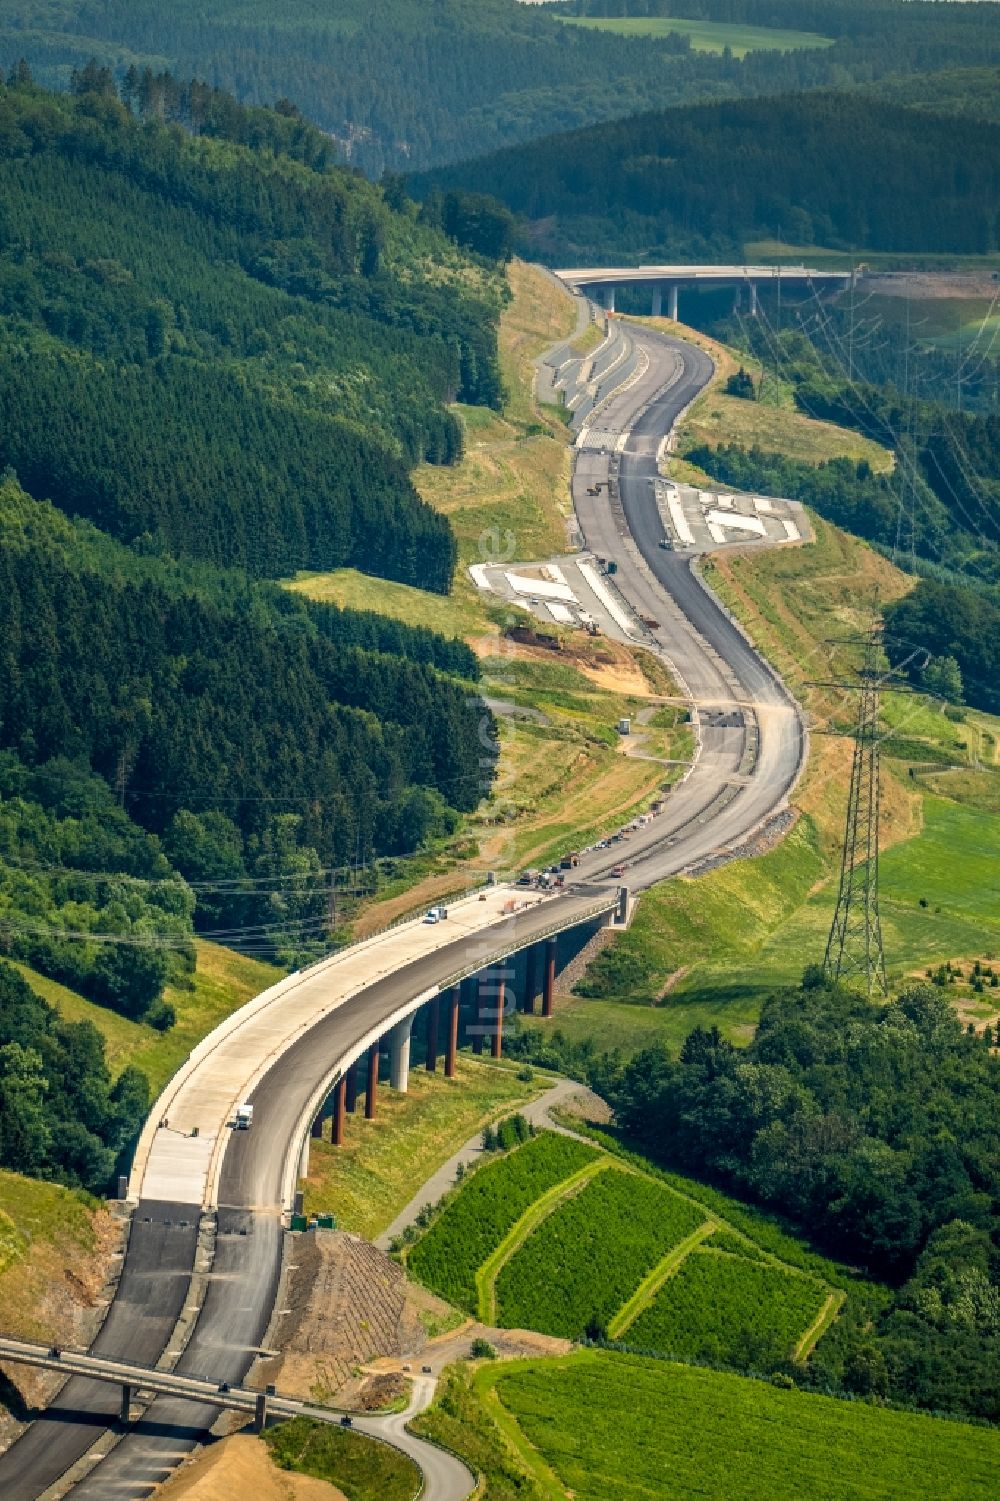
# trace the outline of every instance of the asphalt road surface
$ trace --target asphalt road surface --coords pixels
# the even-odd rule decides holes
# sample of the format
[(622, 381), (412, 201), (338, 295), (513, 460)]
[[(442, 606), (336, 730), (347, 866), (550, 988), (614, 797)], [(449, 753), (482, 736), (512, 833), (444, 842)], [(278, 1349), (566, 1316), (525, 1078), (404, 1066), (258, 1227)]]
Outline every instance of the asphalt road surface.
[[(629, 331), (646, 360), (643, 374), (601, 408), (600, 425), (622, 435), (618, 454), (582, 451), (577, 462), (574, 497), (590, 549), (619, 561), (618, 585), (633, 607), (659, 623), (652, 642), (667, 655), (700, 710), (702, 749), (693, 771), (660, 816), (623, 846), (593, 852), (582, 860), (578, 880), (599, 880), (624, 859), (628, 885), (639, 890), (740, 840), (782, 805), (801, 765), (805, 742), (799, 714), (783, 687), (693, 575), (686, 558), (659, 550), (660, 524), (651, 487), (660, 440), (712, 372), (708, 358), (692, 347), (646, 330)], [(302, 1113), (341, 1052), (406, 1003), (461, 968), (471, 944), (482, 938), (452, 945), (374, 984), (353, 1002), (331, 1013), (276, 1061), (254, 1093), (254, 1129), (232, 1135), (223, 1160), (215, 1254), (194, 1328), (175, 1369), (234, 1383), (243, 1380), (266, 1333), (277, 1290), (281, 1258), (281, 1176)], [(194, 1275), (200, 1206), (140, 1202), (136, 1210), (120, 1287), (94, 1346), (95, 1353), (156, 1365), (169, 1343)], [(0, 1496), (5, 1501), (34, 1501), (76, 1463), (115, 1419), (118, 1393), (102, 1384), (75, 1378), (66, 1383), (52, 1405), (0, 1459)], [(218, 1410), (172, 1397), (158, 1397), (106, 1457), (68, 1492), (75, 1501), (126, 1501), (148, 1495), (212, 1425)], [(461, 1501), (467, 1480), (447, 1457), (428, 1471), (424, 1454), (427, 1501)], [(553, 917), (550, 903), (513, 917), (511, 947), (527, 944)], [(616, 478), (617, 501), (585, 495), (596, 479)], [(594, 894), (570, 890), (560, 902), (585, 908)]]

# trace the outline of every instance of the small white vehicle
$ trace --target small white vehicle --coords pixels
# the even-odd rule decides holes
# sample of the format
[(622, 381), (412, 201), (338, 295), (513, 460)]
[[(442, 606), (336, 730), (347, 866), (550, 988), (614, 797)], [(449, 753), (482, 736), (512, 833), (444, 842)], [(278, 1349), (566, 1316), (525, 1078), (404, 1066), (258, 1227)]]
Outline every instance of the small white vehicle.
[(425, 924), (434, 924), (447, 918), (447, 908), (443, 906), (435, 906), (428, 910), (423, 920)]
[(235, 1128), (239, 1130), (249, 1130), (252, 1124), (254, 1108), (252, 1104), (245, 1103), (237, 1105), (235, 1113)]

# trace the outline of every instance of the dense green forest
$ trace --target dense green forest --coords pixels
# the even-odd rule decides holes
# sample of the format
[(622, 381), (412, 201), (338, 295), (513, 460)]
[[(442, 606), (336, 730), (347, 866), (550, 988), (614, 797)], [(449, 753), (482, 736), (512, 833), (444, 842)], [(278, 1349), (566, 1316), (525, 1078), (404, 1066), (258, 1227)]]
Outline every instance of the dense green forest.
[[(346, 564), (445, 592), (450, 586), (456, 548), (447, 522), (419, 499), (407, 467), (421, 458), (448, 463), (461, 449), (461, 432), (445, 401), (499, 401), (496, 329), (503, 284), (495, 265), (463, 255), (442, 233), (389, 206), (381, 193), (355, 175), (327, 166), (316, 133), (291, 116), (227, 107), (219, 97), (139, 74), (122, 82), (130, 107), (115, 98), (109, 78), (94, 68), (82, 70), (74, 97), (44, 94), (19, 74), (0, 97), (0, 461), (15, 468), (28, 490), (146, 550), (195, 557), (269, 576)], [(167, 96), (180, 126), (144, 118)], [(221, 139), (226, 128), (255, 145)], [(211, 134), (180, 128), (187, 117)]]
[[(230, 909), (242, 898), (240, 883), (277, 887), (286, 876), (289, 935), (321, 936), (326, 868), (351, 860), (412, 850), (425, 838), (453, 826), (456, 812), (474, 807), (491, 772), (492, 719), (463, 683), (434, 665), (475, 675), (475, 659), (469, 649), (402, 625), (305, 603), (294, 596), (204, 574), (198, 588), (159, 560), (144, 560), (32, 499), (9, 478), (0, 489), (0, 743), (31, 767), (71, 758), (115, 788), (132, 821), (160, 838), (173, 867), (196, 882), (225, 882)], [(163, 866), (142, 875), (171, 874), (151, 847), (146, 861)], [(217, 898), (205, 910), (221, 922)], [(245, 908), (233, 926), (253, 923)], [(132, 873), (121, 853), (114, 868)], [(54, 842), (38, 835), (40, 849)]]
[(955, 253), (992, 253), (1000, 244), (1000, 126), (969, 118), (938, 118), (858, 94), (825, 92), (667, 110), (545, 139), (413, 179), (417, 193), (454, 186), (495, 195), (526, 220), (524, 243), (563, 265), (641, 259), (742, 260), (746, 241), (772, 238), (800, 245)]
[(896, 1291), (874, 1315), (873, 1327), (842, 1330), (840, 1370), (832, 1369), (821, 1348), (797, 1378), (831, 1391), (844, 1389), (996, 1421), (1000, 1414), (996, 1374), (1000, 1345), (1000, 1222), (997, 1217), (998, 1094), (1000, 1071), (988, 1039), (966, 1033), (938, 989), (914, 984), (884, 1008), (809, 976), (801, 989), (777, 995), (765, 1005), (754, 1041), (736, 1049), (714, 1030), (695, 1029), (675, 1059), (659, 1046), (640, 1053), (617, 1074), (601, 1078), (625, 1137), (659, 1160), (719, 1183), (783, 1215), (844, 1261), (890, 1279)]
[(150, 1104), (146, 1077), (129, 1065), (112, 1082), (106, 1062), (103, 1037), (90, 1022), (67, 1023), (32, 991), (10, 964), (0, 962), (0, 1164), (18, 1171), (103, 1193), (118, 1160), (134, 1140)]
[(792, 0), (692, 0), (665, 6), (657, 0), (615, 0), (581, 7), (591, 13), (677, 14), (809, 30), (834, 39), (834, 46), (799, 52), (751, 52), (745, 59), (694, 51), (687, 37), (633, 38), (566, 25), (547, 7), (502, 0), (290, 0), (277, 7), (262, 0), (222, 0), (208, 8), (193, 0), (7, 0), (0, 23), (0, 55), (26, 57), (43, 81), (60, 87), (92, 54), (119, 72), (134, 64), (206, 78), (250, 102), (266, 104), (289, 97), (334, 138), (342, 155), (372, 176), (388, 169), (421, 169), (597, 121), (699, 100), (864, 83), (888, 75), (1000, 62), (1000, 27), (992, 5), (909, 5), (900, 0), (815, 0), (801, 5)]

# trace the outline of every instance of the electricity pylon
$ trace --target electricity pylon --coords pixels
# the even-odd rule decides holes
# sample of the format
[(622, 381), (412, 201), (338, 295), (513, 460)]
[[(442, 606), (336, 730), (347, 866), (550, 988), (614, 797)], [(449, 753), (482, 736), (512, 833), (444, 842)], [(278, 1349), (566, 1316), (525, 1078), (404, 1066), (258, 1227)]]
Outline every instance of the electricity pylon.
[(879, 754), (879, 710), (884, 671), (881, 660), (882, 624), (876, 616), (866, 638), (864, 659), (856, 689), (860, 693), (837, 905), (826, 948), (823, 971), (835, 982), (861, 976), (870, 997), (874, 993), (888, 994), (879, 908), (880, 759)]

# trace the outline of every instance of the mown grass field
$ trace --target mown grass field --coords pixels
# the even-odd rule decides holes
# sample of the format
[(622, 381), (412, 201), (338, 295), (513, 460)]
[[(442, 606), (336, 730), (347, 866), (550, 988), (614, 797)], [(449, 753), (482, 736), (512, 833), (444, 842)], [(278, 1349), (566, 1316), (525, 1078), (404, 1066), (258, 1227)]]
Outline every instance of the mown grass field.
[(818, 269), (849, 269), (860, 264), (872, 270), (940, 270), (955, 269), (972, 272), (991, 272), (1000, 266), (1000, 254), (968, 255), (925, 252), (882, 252), (865, 249), (842, 251), (814, 245), (794, 245), (774, 238), (744, 243), (744, 256), (747, 264), (807, 264)]
[(745, 1369), (771, 1369), (807, 1349), (804, 1339), (824, 1308), (833, 1316), (857, 1281), (781, 1233), (765, 1219), (688, 1180), (655, 1171), (596, 1132), (594, 1145), (544, 1132), (521, 1147), (479, 1168), (447, 1201), (407, 1255), (408, 1271), (432, 1290), (490, 1324), (574, 1339), (599, 1331), (641, 1350), (662, 1350), (664, 1356), (709, 1358)]
[(771, 50), (785, 52), (810, 48), (823, 48), (833, 45), (833, 39), (818, 34), (798, 30), (668, 17), (578, 17), (561, 16), (560, 19), (570, 24), (609, 31), (628, 36), (660, 38), (673, 33), (688, 37), (693, 50), (720, 54), (727, 48), (739, 59), (753, 51)]
[(371, 1239), (385, 1229), (432, 1173), (484, 1125), (510, 1113), (538, 1093), (540, 1085), (521, 1082), (513, 1071), (461, 1056), (455, 1079), (447, 1080), (440, 1071), (432, 1075), (417, 1066), (411, 1069), (408, 1093), (400, 1094), (387, 1088), (380, 1089), (377, 1119), (365, 1121), (363, 1109), (346, 1117), (344, 1144), (338, 1149), (319, 1139), (310, 1143), (310, 1173), (303, 1181), (306, 1213), (333, 1212), (340, 1227)]
[(577, 1339), (591, 1328), (605, 1330), (616, 1313), (665, 1256), (706, 1220), (702, 1210), (653, 1180), (611, 1166), (553, 1211), (500, 1271), (496, 1284), (497, 1321), (502, 1327), (535, 1329), (543, 1333)]
[(537, 1497), (554, 1498), (570, 1493), (579, 1501), (645, 1501), (654, 1496), (680, 1501), (800, 1501), (804, 1497), (822, 1497), (824, 1501), (910, 1501), (919, 1496), (942, 1501), (983, 1501), (993, 1496), (1000, 1457), (1000, 1433), (955, 1422), (831, 1399), (733, 1375), (603, 1352), (589, 1352), (554, 1360), (540, 1360), (480, 1370), (472, 1383), (487, 1427), (490, 1418), (510, 1444)]

